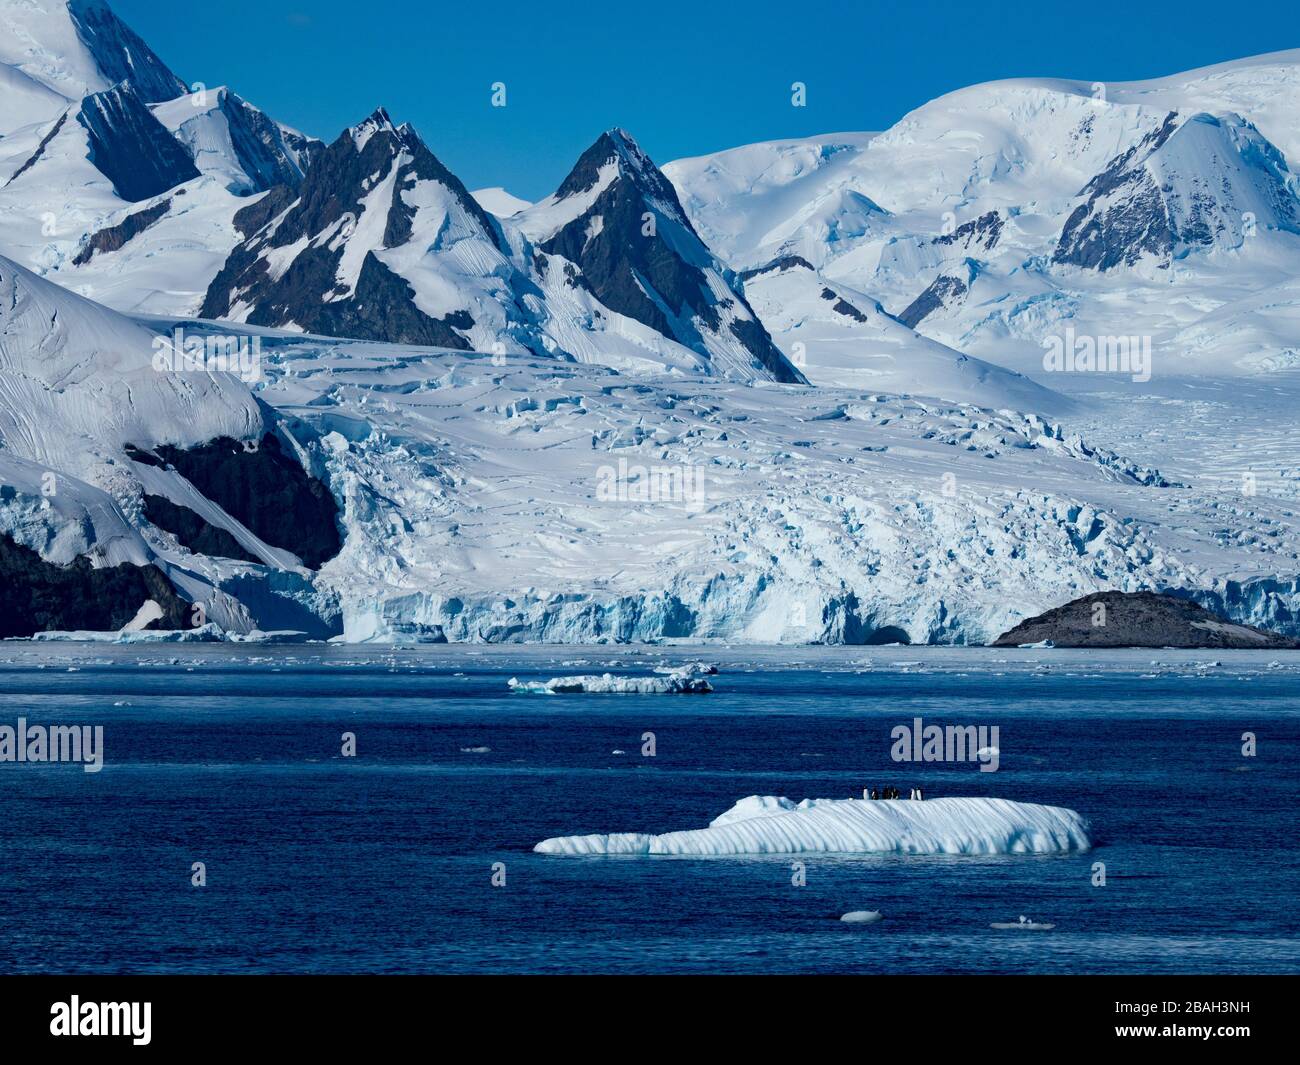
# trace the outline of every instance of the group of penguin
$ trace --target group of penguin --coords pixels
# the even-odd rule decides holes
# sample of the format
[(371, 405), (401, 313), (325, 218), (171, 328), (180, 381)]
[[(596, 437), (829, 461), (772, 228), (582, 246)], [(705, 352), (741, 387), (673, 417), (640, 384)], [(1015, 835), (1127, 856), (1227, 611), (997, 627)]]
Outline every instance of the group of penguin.
[[(894, 800), (903, 798), (900, 789), (889, 787), (879, 789), (873, 788), (863, 788), (863, 800)], [(908, 800), (923, 801), (923, 793), (921, 788), (915, 787), (910, 789)]]

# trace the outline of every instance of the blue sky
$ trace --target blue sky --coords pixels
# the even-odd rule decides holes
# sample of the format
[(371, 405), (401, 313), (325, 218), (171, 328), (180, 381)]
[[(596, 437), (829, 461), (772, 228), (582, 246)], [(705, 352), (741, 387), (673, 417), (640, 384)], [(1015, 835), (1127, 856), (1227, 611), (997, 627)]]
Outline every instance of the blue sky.
[[(945, 0), (896, 0), (888, 4), (758, 0), (585, 4), (483, 0), (450, 4), (407, 0), (232, 0), (179, 7), (150, 0), (110, 0), (114, 7), (184, 79), (228, 86), (278, 119), (328, 141), (382, 103), (398, 121), (412, 121), (435, 153), (472, 188), (499, 184), (530, 200), (553, 192), (578, 156), (606, 127), (623, 125), (659, 163), (756, 141), (836, 131), (885, 129), (913, 107), (954, 88), (995, 78), (1045, 75), (1107, 81), (1134, 80), (1300, 45), (1292, 4), (1233, 4), (1227, 18), (1221, 0), (1146, 1), (1123, 3), (956, 3)], [(807, 84), (807, 107), (791, 107), (792, 82)], [(505, 82), (507, 107), (490, 106), (494, 82)]]

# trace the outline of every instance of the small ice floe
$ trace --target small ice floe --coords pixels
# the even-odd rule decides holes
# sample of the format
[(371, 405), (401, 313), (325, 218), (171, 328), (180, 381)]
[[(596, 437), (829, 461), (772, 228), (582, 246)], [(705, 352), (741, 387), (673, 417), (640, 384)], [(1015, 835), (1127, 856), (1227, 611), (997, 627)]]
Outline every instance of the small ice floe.
[(626, 753), (623, 749), (616, 749), (611, 752), (612, 755), (625, 755)]
[(883, 915), (878, 911), (852, 911), (842, 915), (839, 919), (841, 922), (858, 924), (875, 923), (883, 920)]
[(491, 753), (492, 749), (488, 746), (474, 746), (472, 747), (464, 747), (460, 748), (460, 753), (473, 754), (484, 754)]
[(123, 700), (119, 700), (114, 702), (113, 706), (116, 708), (120, 708), (127, 707), (133, 705), (127, 701)]
[(508, 682), (512, 692), (526, 694), (703, 694), (713, 692), (713, 687), (706, 679), (685, 673), (675, 672), (665, 676), (615, 676), (611, 674), (554, 678), (548, 681), (521, 681), (512, 677)]
[(1019, 649), (1055, 649), (1055, 643), (1049, 639), (1033, 643), (1029, 643), (1017, 645)]
[(671, 675), (706, 676), (718, 675), (719, 670), (716, 665), (697, 661), (677, 667), (665, 666), (659, 666), (654, 669), (655, 674)]
[(999, 757), (1001, 753), (999, 748), (995, 746), (987, 746), (979, 749), (976, 753), (977, 758), (986, 760)]
[(1055, 925), (1051, 923), (1038, 923), (1021, 915), (1016, 922), (996, 922), (991, 924), (992, 929), (1003, 930), (1032, 930), (1036, 931), (1053, 929)]

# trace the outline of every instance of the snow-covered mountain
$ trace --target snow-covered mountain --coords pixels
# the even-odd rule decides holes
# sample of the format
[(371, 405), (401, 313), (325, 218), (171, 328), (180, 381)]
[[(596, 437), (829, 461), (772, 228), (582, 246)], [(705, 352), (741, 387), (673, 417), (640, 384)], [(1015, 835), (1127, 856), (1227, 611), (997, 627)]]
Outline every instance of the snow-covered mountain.
[[(1291, 430), (1300, 362), (1300, 218), (1294, 172), (1300, 53), (1280, 53), (1132, 86), (1029, 79), (968, 88), (924, 105), (887, 130), (757, 144), (658, 168), (623, 130), (601, 134), (550, 198), (528, 205), (495, 188), (471, 194), (410, 126), (396, 126), (382, 109), (326, 146), (279, 123), (228, 89), (187, 89), (101, 2), (0, 0), (0, 552), (7, 588), (53, 610), (10, 612), (19, 628), (120, 627), (143, 610), (157, 623), (193, 625), (193, 607), (227, 633), (286, 628), (355, 640), (566, 640), (703, 639), (784, 642), (985, 641), (1052, 606), (1101, 589), (1173, 589), (1239, 621), (1300, 632), (1300, 449)], [(1044, 341), (1114, 335), (1149, 343), (1152, 374), (1105, 377), (1048, 370)]]
[[(34, 122), (51, 120), (70, 105), (125, 81), (146, 104), (171, 100), (187, 92), (185, 85), (137, 34), (116, 17), (104, 0), (0, 0), (0, 85), (5, 86), (5, 107), (0, 110), (0, 135)], [(16, 108), (10, 108), (10, 90), (20, 102)]]
[(1232, 345), (1243, 357), (1212, 367), (1177, 345), (1176, 336), (1206, 318), (1285, 280), (1300, 267), (1300, 242), (1296, 241), (1297, 183), (1288, 163), (1300, 147), (1290, 115), (1300, 103), (1300, 52), (1282, 52), (1145, 83), (1108, 84), (1027, 78), (967, 88), (925, 104), (882, 133), (840, 135), (753, 145), (666, 166), (700, 234), (730, 266), (743, 272), (795, 254), (825, 279), (867, 294), (911, 327), (961, 353), (1025, 372), (1058, 390), (1081, 387), (1081, 380), (1043, 377), (1043, 345), (1068, 329), (1087, 336), (1135, 335), (1152, 337), (1158, 373), (1257, 372), (1286, 363), (1273, 345), (1295, 316), (1291, 306), (1255, 307), (1251, 318), (1262, 325), (1254, 346), (1236, 334)]
[(1300, 207), (1296, 181), (1281, 153), (1240, 116), (1217, 117), (1203, 112), (1184, 119), (1172, 111), (1162, 126), (1125, 151), (1084, 187), (1080, 203), (1065, 222), (1052, 262), (1104, 270), (1120, 265), (1133, 266), (1147, 258), (1164, 268), (1194, 251), (1215, 248), (1240, 249), (1251, 230), (1300, 232)]
[(234, 632), (292, 617), (294, 626), (325, 627), (301, 603), (314, 600), (307, 574), (338, 552), (334, 501), (304, 465), (294, 428), (254, 396), (249, 383), (257, 374), (256, 349), (249, 345), (204, 346), (198, 335), (162, 334), (67, 291), (0, 257), (0, 547), (19, 556), (33, 595), (60, 580), (57, 568), (85, 558), (91, 570), (112, 570), (117, 576), (101, 581), (82, 575), (108, 612), (128, 609), (128, 621), (145, 602), (120, 602), (113, 597), (138, 591), (115, 567), (153, 567), (174, 607), (200, 604), (205, 617)]
[(935, 397), (992, 408), (1007, 407), (1045, 412), (1062, 410), (1069, 405), (1065, 398), (1015, 372), (966, 355), (916, 333), (908, 322), (888, 313), (877, 300), (842, 283), (827, 281), (803, 258), (788, 256), (741, 274), (748, 301), (780, 345), (810, 382), (825, 386), (859, 388)]
[(134, 312), (193, 313), (238, 239), (232, 216), (246, 204), (240, 199), (283, 183), (296, 183), (323, 145), (273, 120), (225, 88), (192, 92), (100, 0), (3, 0), (0, 4), (0, 249), (27, 267), (119, 309)]
[(645, 363), (746, 381), (762, 378), (792, 383), (804, 379), (773, 343), (746, 300), (739, 284), (700, 240), (668, 180), (624, 130), (606, 131), (582, 156), (555, 194), (513, 218), (535, 247), (534, 262), (552, 314), (551, 332), (561, 347), (583, 360), (631, 368)]
[(278, 185), (298, 186), (309, 166), (325, 145), (278, 123), (225, 87), (214, 89), (204, 89), (153, 108), (156, 117), (186, 149), (200, 172), (218, 177), (230, 191), (242, 196), (266, 191)]
[(489, 215), (430, 151), (410, 125), (396, 126), (382, 109), (342, 135), (316, 158), (299, 186), (280, 186), (236, 215), (234, 221), (243, 238), (209, 288), (201, 312), (203, 316), (361, 339), (484, 350), (532, 350), (542, 344), (535, 322), (543, 312), (538, 292), (516, 262), (518, 256), (496, 219)]

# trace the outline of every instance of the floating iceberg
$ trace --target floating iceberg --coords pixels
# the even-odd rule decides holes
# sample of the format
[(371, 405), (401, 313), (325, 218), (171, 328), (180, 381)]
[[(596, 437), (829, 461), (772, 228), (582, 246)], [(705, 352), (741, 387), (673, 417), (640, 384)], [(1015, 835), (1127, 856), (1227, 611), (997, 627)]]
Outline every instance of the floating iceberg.
[(713, 691), (712, 685), (702, 677), (684, 672), (678, 672), (663, 676), (614, 676), (610, 674), (554, 678), (547, 682), (510, 680), (509, 686), (515, 693), (536, 694), (705, 694)]
[(875, 923), (883, 920), (883, 915), (878, 911), (853, 911), (844, 914), (839, 918), (841, 922), (850, 923)]
[(991, 928), (999, 930), (1027, 930), (1038, 931), (1051, 930), (1055, 928), (1055, 923), (1038, 923), (1021, 915), (1017, 922), (997, 922), (990, 924)]
[(698, 661), (680, 666), (659, 666), (654, 669), (655, 674), (699, 676), (710, 676), (719, 674), (719, 668), (713, 664)]
[(579, 835), (548, 839), (534, 846), (535, 852), (568, 855), (614, 854), (727, 855), (824, 853), (962, 854), (967, 855), (1063, 853), (1090, 849), (1086, 822), (1074, 810), (988, 798), (946, 798), (921, 802), (908, 800), (806, 799), (797, 804), (785, 797), (749, 796), (718, 817), (706, 828), (671, 832), (659, 835), (636, 833)]

